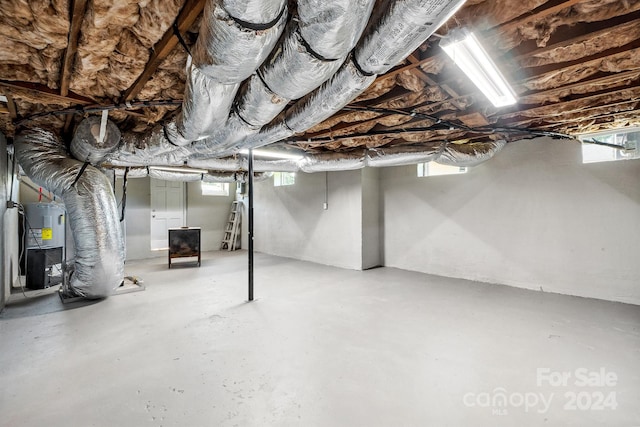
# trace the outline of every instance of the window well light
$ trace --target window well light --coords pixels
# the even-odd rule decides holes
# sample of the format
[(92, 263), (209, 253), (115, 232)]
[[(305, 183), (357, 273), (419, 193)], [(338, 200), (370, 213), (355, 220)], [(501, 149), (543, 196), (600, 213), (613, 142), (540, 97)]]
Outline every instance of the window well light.
[(516, 104), (516, 99), (515, 94), (505, 79), (487, 53), (472, 32), (465, 30), (459, 30), (451, 33), (440, 42), (441, 47), (454, 62), (492, 103), (496, 107), (501, 107)]

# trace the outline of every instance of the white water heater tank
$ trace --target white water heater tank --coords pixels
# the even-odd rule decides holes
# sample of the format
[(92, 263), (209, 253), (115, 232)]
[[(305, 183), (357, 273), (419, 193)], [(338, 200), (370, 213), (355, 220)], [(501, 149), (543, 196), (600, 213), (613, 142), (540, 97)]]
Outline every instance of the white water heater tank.
[(65, 243), (65, 228), (66, 212), (64, 206), (56, 203), (29, 203), (24, 206), (25, 210), (26, 226), (25, 244), (27, 249), (40, 248), (45, 248), (64, 247)]

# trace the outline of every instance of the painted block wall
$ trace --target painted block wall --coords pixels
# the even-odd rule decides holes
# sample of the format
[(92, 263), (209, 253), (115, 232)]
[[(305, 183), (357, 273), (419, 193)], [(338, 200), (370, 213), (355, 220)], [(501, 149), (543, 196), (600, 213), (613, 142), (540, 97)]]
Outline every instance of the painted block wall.
[[(362, 191), (361, 170), (324, 173), (297, 173), (295, 185), (290, 186), (274, 187), (272, 179), (255, 183), (254, 202), (254, 246), (256, 251), (284, 257), (288, 257), (357, 270), (362, 269)], [(328, 190), (328, 209), (324, 211), (325, 190)]]
[[(202, 251), (218, 250), (235, 193), (235, 184), (231, 184), (229, 196), (202, 196), (199, 182), (186, 183), (187, 198), (186, 203), (186, 226), (201, 227)], [(128, 180), (127, 191), (127, 206), (125, 215), (126, 223), (126, 243), (127, 259), (133, 260), (167, 256), (166, 251), (150, 251), (150, 225), (151, 211), (150, 178), (137, 178)], [(117, 179), (116, 184), (116, 197), (119, 202), (121, 195), (122, 179)]]
[(640, 160), (582, 164), (579, 143), (541, 138), (510, 143), (491, 161), (471, 169), (466, 175), (416, 178), (416, 166), (386, 168), (381, 173), (381, 189), (384, 207), (384, 245), (385, 265), (403, 269), (538, 290), (640, 304), (640, 265), (637, 261), (640, 247)]
[(381, 214), (380, 182), (379, 177), (380, 170), (377, 168), (365, 168), (361, 170), (362, 178), (362, 240), (362, 269), (367, 269), (383, 265), (381, 237), (382, 237), (380, 218)]
[(0, 242), (0, 259), (2, 262), (0, 265), (0, 277), (2, 277), (2, 285), (0, 288), (0, 311), (3, 308), (8, 297), (8, 292), (11, 283), (7, 269), (9, 257), (5, 249), (6, 241), (5, 217), (7, 210), (6, 203), (9, 199), (8, 188), (8, 180), (10, 180), (10, 174), (7, 161), (7, 154), (6, 150), (7, 146), (5, 136), (0, 132), (0, 217), (3, 221), (0, 221), (0, 235), (3, 236)]

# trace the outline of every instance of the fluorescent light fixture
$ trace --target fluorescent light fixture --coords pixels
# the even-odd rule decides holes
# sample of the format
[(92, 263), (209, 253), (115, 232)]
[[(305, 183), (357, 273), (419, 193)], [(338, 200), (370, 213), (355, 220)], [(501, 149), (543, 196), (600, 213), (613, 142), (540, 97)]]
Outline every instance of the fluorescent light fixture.
[(176, 172), (185, 173), (204, 174), (208, 173), (208, 171), (204, 169), (185, 168), (181, 167), (161, 166), (150, 166), (149, 169), (161, 171)]
[[(299, 154), (288, 153), (283, 151), (268, 150), (260, 149), (253, 149), (252, 151), (254, 156), (264, 157), (268, 158), (279, 159), (285, 159), (298, 160), (302, 158), (303, 156)], [(239, 153), (247, 155), (250, 151), (247, 149), (242, 149)]]
[(4, 103), (8, 102), (8, 100), (6, 96), (4, 95), (0, 95), (0, 101), (2, 102), (6, 102)]
[(454, 32), (441, 41), (440, 46), (456, 64), (488, 99), (492, 102), (495, 107), (501, 107), (515, 104), (517, 102), (514, 92), (487, 53), (472, 32), (465, 30)]

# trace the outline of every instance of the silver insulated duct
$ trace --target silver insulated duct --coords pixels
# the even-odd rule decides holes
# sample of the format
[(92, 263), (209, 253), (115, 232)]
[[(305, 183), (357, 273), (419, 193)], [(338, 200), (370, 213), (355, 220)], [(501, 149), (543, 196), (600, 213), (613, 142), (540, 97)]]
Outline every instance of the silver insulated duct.
[[(303, 132), (334, 114), (364, 91), (375, 79), (376, 75), (387, 71), (408, 56), (429, 37), (432, 33), (458, 10), (465, 0), (395, 0), (390, 3), (389, 7), (377, 16), (374, 23), (355, 47), (353, 58), (330, 80), (298, 102), (286, 112), (286, 119), (269, 125), (257, 134), (246, 139), (242, 147), (260, 147), (280, 140), (298, 132)], [(264, 81), (270, 89), (278, 93), (268, 81)]]
[(87, 166), (83, 171), (83, 162), (67, 157), (57, 138), (51, 133), (41, 130), (30, 130), (17, 135), (15, 139), (16, 158), (28, 176), (35, 182), (62, 198), (66, 207), (74, 240), (76, 256), (68, 287), (79, 295), (88, 298), (100, 298), (109, 296), (123, 281), (124, 271), (124, 243), (119, 222), (115, 198), (109, 179), (100, 171), (92, 166)]

